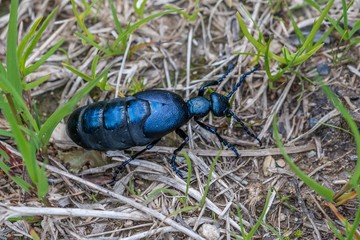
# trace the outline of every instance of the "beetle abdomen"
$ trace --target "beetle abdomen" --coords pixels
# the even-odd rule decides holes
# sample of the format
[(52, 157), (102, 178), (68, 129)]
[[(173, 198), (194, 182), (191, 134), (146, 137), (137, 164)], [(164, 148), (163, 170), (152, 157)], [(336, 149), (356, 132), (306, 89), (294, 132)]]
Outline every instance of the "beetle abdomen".
[(120, 150), (129, 148), (133, 146), (141, 146), (149, 143), (156, 139), (151, 137), (149, 138), (144, 135), (143, 130), (144, 123), (150, 114), (150, 107), (148, 102), (134, 97), (128, 97), (126, 98), (118, 98), (108, 101), (97, 102), (75, 110), (70, 116), (68, 120), (67, 129), (68, 134), (75, 143), (87, 149), (102, 150)]

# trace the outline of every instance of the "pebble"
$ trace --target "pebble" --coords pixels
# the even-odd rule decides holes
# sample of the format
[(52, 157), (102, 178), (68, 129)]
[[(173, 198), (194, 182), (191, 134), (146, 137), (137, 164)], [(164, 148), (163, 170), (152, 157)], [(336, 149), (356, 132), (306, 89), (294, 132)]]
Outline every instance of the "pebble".
[(264, 160), (263, 166), (263, 170), (264, 176), (269, 176), (273, 174), (268, 170), (271, 168), (275, 168), (276, 166), (275, 159), (271, 156), (266, 156)]
[(216, 240), (220, 238), (220, 232), (219, 228), (214, 225), (206, 223), (202, 225), (199, 230), (199, 234), (203, 236), (205, 239), (210, 240)]

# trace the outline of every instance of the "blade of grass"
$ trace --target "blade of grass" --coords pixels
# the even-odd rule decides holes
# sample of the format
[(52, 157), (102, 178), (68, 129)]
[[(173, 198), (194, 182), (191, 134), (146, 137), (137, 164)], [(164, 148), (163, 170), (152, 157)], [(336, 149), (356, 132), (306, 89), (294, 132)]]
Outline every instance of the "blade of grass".
[[(258, 50), (259, 51), (264, 53), (266, 48), (266, 46), (265, 46), (256, 40), (250, 33), (247, 29), (247, 28), (239, 12), (236, 13), (236, 14), (238, 21), (240, 27), (242, 31), (245, 36)], [(277, 61), (281, 63), (286, 64), (286, 61), (282, 58), (276, 55), (271, 52), (269, 52), (269, 56)]]
[(94, 88), (103, 77), (103, 76), (108, 74), (109, 69), (107, 69), (94, 79), (88, 83), (85, 87), (81, 89), (66, 103), (62, 106), (57, 109), (45, 122), (40, 130), (39, 135), (44, 146), (45, 145), (47, 144), (53, 131), (58, 124), (66, 115), (70, 114), (77, 104), (81, 99), (82, 98)]
[(166, 11), (164, 11), (162, 12), (156, 13), (145, 18), (140, 20), (132, 25), (126, 28), (126, 30), (118, 36), (118, 37), (114, 42), (111, 48), (112, 49), (116, 49), (118, 45), (122, 40), (127, 39), (129, 35), (133, 33), (136, 29), (140, 28), (141, 26), (154, 19), (168, 14), (174, 13), (176, 11), (170, 10)]
[(25, 34), (19, 45), (17, 50), (17, 54), (19, 61), (20, 71), (24, 71), (26, 58), (24, 57), (23, 56), (25, 48), (30, 43), (36, 32), (37, 27), (38, 27), (41, 22), (43, 18), (41, 17), (40, 17), (33, 23), (28, 33)]
[(46, 75), (42, 77), (41, 77), (38, 79), (29, 83), (26, 83), (24, 87), (24, 90), (27, 91), (31, 90), (35, 88), (43, 83), (49, 79), (50, 75)]
[(325, 94), (331, 101), (335, 108), (337, 108), (347, 123), (354, 137), (356, 145), (356, 150), (358, 158), (356, 166), (353, 174), (350, 180), (351, 186), (355, 189), (360, 180), (360, 160), (359, 155), (360, 157), (360, 135), (356, 124), (352, 118), (350, 114), (340, 101), (324, 82), (319, 77), (316, 79)]
[(24, 73), (23, 71), (24, 76), (26, 76), (31, 73), (36, 71), (50, 56), (52, 56), (55, 51), (64, 43), (65, 39), (63, 38), (62, 38), (52, 47), (37, 61), (33, 64), (28, 67), (25, 68)]
[(21, 82), (20, 73), (18, 69), (18, 63), (17, 54), (16, 52), (18, 39), (17, 30), (17, 16), (18, 4), (18, 0), (13, 0), (15, 1), (11, 1), (10, 11), (10, 15), (8, 31), (7, 46), (6, 57), (7, 73), (8, 79), (14, 88), (14, 89), (20, 96), (22, 93), (22, 86)]
[(113, 54), (112, 53), (111, 51), (103, 47), (97, 43), (91, 38), (90, 38), (87, 36), (86, 36), (79, 32), (76, 32), (75, 35), (81, 38), (83, 41), (88, 43), (96, 48), (101, 51), (109, 55)]
[(262, 222), (264, 222), (264, 218), (267, 212), (268, 207), (270, 202), (271, 194), (271, 190), (269, 189), (267, 194), (265, 204), (261, 214), (256, 223), (252, 228), (248, 234), (247, 237), (247, 239), (251, 240), (258, 229), (261, 225)]
[[(34, 147), (22, 132), (15, 117), (8, 104), (2, 95), (0, 95), (0, 105), (4, 115), (11, 128), (14, 139), (18, 149), (21, 154), (30, 178), (36, 186), (41, 186), (41, 192), (38, 192), (38, 196), (43, 197), (44, 192), (43, 187), (47, 185), (46, 175), (42, 175), (44, 174), (37, 163)], [(45, 183), (41, 183), (40, 181), (44, 181), (45, 178)], [(45, 193), (48, 192), (46, 188)]]
[(110, 5), (113, 19), (114, 19), (115, 26), (118, 33), (119, 34), (120, 34), (124, 31), (123, 30), (121, 26), (120, 22), (117, 16), (116, 8), (115, 8), (113, 0), (109, 0)]
[(285, 160), (290, 167), (291, 169), (296, 175), (299, 178), (308, 186), (327, 201), (332, 202), (332, 198), (334, 194), (334, 192), (328, 188), (324, 187), (315, 181), (298, 168), (295, 163), (294, 163), (286, 152), (284, 147), (282, 143), (281, 142), (280, 137), (277, 126), (277, 117), (275, 116), (273, 120), (273, 132), (276, 143), (280, 150)]
[(208, 177), (204, 191), (203, 197), (202, 198), (200, 202), (200, 208), (203, 208), (207, 197), (210, 185), (212, 178), (213, 177), (211, 177), (221, 153), (221, 151), (218, 151), (217, 155), (215, 157), (212, 162), (208, 176)]
[(76, 8), (75, 1), (73, 0), (71, 0), (71, 3), (74, 14), (78, 24), (79, 24), (80, 27), (86, 35), (88, 39), (94, 40), (95, 38), (95, 36), (91, 34), (91, 33), (87, 28), (83, 20), (84, 16), (82, 15), (81, 17), (80, 15)]
[(34, 35), (28, 46), (25, 50), (22, 57), (23, 59), (23, 61), (22, 61), (24, 65), (21, 67), (25, 69), (25, 64), (30, 54), (34, 49), (38, 43), (40, 38), (52, 19), (55, 15), (59, 7), (57, 6), (46, 18), (42, 23), (39, 29)]

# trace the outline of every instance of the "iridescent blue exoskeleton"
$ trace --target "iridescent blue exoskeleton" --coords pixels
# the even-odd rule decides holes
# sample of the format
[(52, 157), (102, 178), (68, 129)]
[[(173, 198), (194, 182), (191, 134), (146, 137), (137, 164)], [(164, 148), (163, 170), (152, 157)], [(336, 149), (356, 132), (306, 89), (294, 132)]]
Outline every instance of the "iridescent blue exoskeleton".
[(242, 126), (246, 133), (257, 140), (261, 146), (261, 141), (257, 138), (231, 110), (229, 102), (230, 98), (239, 87), (247, 76), (252, 73), (259, 67), (258, 65), (252, 70), (242, 75), (232, 91), (225, 96), (215, 92), (212, 92), (209, 99), (203, 96), (207, 87), (220, 84), (233, 69), (233, 65), (231, 63), (228, 69), (220, 79), (206, 83), (199, 89), (198, 96), (191, 98), (185, 102), (182, 97), (172, 92), (163, 90), (148, 90), (137, 93), (135, 95), (123, 98), (117, 98), (107, 101), (98, 102), (78, 108), (70, 115), (67, 125), (67, 133), (74, 142), (84, 148), (103, 151), (114, 150), (122, 150), (137, 146), (146, 146), (143, 150), (130, 157), (130, 158), (119, 166), (114, 175), (114, 180), (122, 168), (139, 155), (145, 151), (151, 149), (162, 137), (171, 132), (174, 131), (183, 139), (183, 143), (174, 151), (171, 161), (171, 165), (174, 172), (182, 177), (182, 173), (177, 169), (175, 160), (178, 153), (188, 142), (189, 138), (184, 131), (179, 128), (187, 123), (192, 118), (203, 128), (216, 136), (222, 144), (226, 146), (230, 149), (239, 157), (241, 156), (236, 149), (218, 134), (216, 128), (199, 121), (203, 117), (212, 112), (216, 117), (231, 116)]

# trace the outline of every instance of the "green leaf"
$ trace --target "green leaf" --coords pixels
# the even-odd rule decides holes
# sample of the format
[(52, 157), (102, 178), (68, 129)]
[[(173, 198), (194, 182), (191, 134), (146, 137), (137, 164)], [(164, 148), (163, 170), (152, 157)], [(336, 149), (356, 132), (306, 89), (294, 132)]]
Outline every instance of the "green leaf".
[(89, 76), (83, 73), (77, 69), (70, 65), (65, 63), (63, 63), (64, 68), (65, 67), (72, 72), (83, 79), (83, 80), (88, 81), (88, 82), (92, 80), (93, 79)]
[(112, 14), (112, 16), (114, 20), (115, 26), (119, 35), (120, 34), (124, 31), (123, 30), (121, 26), (120, 22), (117, 16), (116, 8), (115, 8), (113, 0), (111, 0), (109, 1), (110, 5)]
[(353, 27), (349, 33), (349, 34), (350, 39), (360, 28), (360, 19), (356, 21)]
[(18, 60), (16, 52), (17, 46), (18, 37), (17, 32), (17, 16), (18, 4), (18, 0), (15, 0), (11, 1), (10, 11), (10, 15), (8, 31), (7, 46), (6, 56), (7, 74), (7, 78), (10, 82), (16, 92), (20, 95), (22, 94), (22, 87), (19, 69), (18, 68)]
[(62, 38), (47, 52), (37, 61), (33, 64), (26, 68), (25, 67), (24, 74), (26, 76), (31, 73), (36, 71), (50, 56), (52, 56), (55, 51), (64, 43), (65, 39), (63, 38)]
[(315, 181), (298, 168), (295, 163), (294, 163), (286, 152), (284, 147), (281, 142), (280, 137), (277, 126), (277, 119), (278, 118), (274, 117), (272, 126), (273, 128), (273, 132), (276, 143), (280, 150), (285, 160), (297, 177), (301, 179), (303, 182), (326, 200), (331, 202), (334, 194), (333, 191), (325, 187), (324, 187)]
[(140, 20), (132, 25), (129, 26), (124, 32), (120, 34), (114, 42), (112, 46), (112, 49), (116, 49), (116, 48), (121, 41), (128, 38), (128, 36), (134, 32), (137, 29), (151, 20), (168, 14), (174, 13), (174, 11), (172, 10), (167, 10), (169, 11), (165, 11), (154, 14), (149, 16), (145, 18)]
[[(76, 8), (75, 1), (73, 0), (71, 0), (71, 3), (74, 14), (78, 24), (79, 24), (80, 27), (86, 35), (89, 40), (93, 41), (95, 38), (95, 37), (87, 28), (84, 22), (84, 17), (85, 19), (86, 14), (82, 15), (80, 15)], [(85, 8), (88, 10), (89, 10), (89, 7)], [(93, 1), (96, 2), (98, 1)]]
[(350, 180), (352, 187), (355, 189), (360, 181), (360, 157), (359, 159), (360, 153), (360, 135), (357, 126), (349, 112), (347, 110), (336, 96), (324, 82), (318, 76), (317, 80), (326, 96), (330, 99), (332, 103), (340, 112), (343, 117), (347, 123), (354, 137), (356, 145), (356, 150), (358, 158), (356, 166), (353, 174)]
[(27, 91), (33, 89), (38, 86), (40, 85), (49, 79), (50, 75), (46, 75), (42, 77), (41, 77), (38, 79), (29, 83), (26, 83), (24, 86), (24, 90)]
[(25, 58), (24, 53), (26, 46), (32, 41), (30, 41), (34, 36), (36, 32), (36, 30), (38, 26), (41, 22), (43, 18), (41, 17), (40, 17), (33, 23), (28, 33), (25, 34), (19, 45), (17, 50), (17, 54), (19, 61), (19, 66), (21, 71), (24, 71), (25, 67), (26, 57)]
[[(41, 174), (40, 168), (37, 162), (34, 146), (28, 140), (21, 130), (16, 118), (11, 110), (9, 105), (6, 101), (2, 95), (0, 95), (0, 105), (4, 115), (11, 128), (14, 139), (18, 149), (21, 154), (30, 178), (35, 185), (38, 185), (40, 179), (42, 180), (45, 178)], [(43, 197), (43, 194), (38, 196)]]
[(92, 62), (91, 68), (92, 78), (95, 79), (96, 77), (96, 68), (98, 64), (99, 56), (97, 55), (96, 54)]
[(105, 53), (110, 55), (111, 53), (112, 55), (112, 52), (105, 48), (100, 45), (93, 40), (93, 38), (88, 38), (90, 37), (86, 36), (79, 32), (76, 32), (75, 35), (79, 37), (85, 42), (86, 42), (91, 45), (98, 49), (99, 50)]
[(102, 73), (93, 80), (88, 83), (85, 87), (81, 89), (66, 103), (62, 106), (59, 107), (45, 122), (40, 130), (39, 135), (42, 141), (43, 145), (47, 144), (53, 131), (60, 121), (67, 115), (71, 113), (79, 101), (96, 86), (102, 77), (108, 73), (109, 69), (108, 69)]
[(54, 9), (47, 17), (42, 23), (39, 29), (34, 35), (28, 46), (25, 50), (22, 57), (24, 62), (24, 65), (30, 54), (36, 46), (38, 44), (39, 40), (49, 24), (52, 19), (55, 15), (59, 7), (58, 6), (54, 8)]

